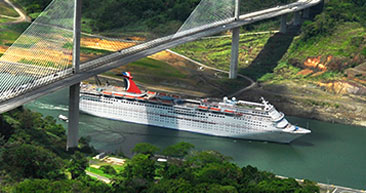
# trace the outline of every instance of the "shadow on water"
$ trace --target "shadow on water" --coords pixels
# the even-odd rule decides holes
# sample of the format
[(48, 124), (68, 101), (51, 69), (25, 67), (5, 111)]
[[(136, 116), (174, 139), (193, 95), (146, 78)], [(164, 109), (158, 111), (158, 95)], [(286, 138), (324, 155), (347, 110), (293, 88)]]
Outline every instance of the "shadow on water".
[(297, 140), (299, 141), (295, 141), (291, 144), (297, 146), (310, 147), (314, 146), (314, 144), (308, 141), (303, 141)]
[(293, 41), (294, 37), (298, 34), (300, 27), (289, 27), (289, 32), (285, 34), (277, 33), (271, 37), (267, 42), (262, 50), (249, 66), (250, 67), (239, 69), (239, 73), (246, 75), (256, 80), (258, 79), (267, 73), (271, 73), (285, 54)]

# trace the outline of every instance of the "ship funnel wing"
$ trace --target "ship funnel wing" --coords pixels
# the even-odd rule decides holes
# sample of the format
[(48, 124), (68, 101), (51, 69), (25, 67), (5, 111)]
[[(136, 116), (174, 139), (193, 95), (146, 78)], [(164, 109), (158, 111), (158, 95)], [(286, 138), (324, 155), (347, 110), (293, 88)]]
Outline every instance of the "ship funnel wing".
[(126, 91), (131, 93), (142, 94), (141, 90), (138, 87), (132, 79), (133, 79), (133, 78), (130, 72), (123, 72), (122, 74), (124, 78), (126, 85)]

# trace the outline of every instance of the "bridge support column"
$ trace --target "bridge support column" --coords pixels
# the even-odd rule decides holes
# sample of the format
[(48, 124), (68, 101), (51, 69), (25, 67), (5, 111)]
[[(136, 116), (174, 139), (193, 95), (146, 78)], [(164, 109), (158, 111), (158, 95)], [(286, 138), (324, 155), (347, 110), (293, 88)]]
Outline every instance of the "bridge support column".
[(308, 9), (304, 9), (302, 15), (303, 18), (305, 19), (309, 19), (310, 17), (310, 8), (306, 8)]
[(78, 124), (79, 126), (79, 106), (80, 84), (75, 84), (70, 87), (69, 106), (69, 118), (68, 127), (67, 146), (67, 150), (70, 150), (78, 147), (79, 133)]
[[(239, 49), (240, 31), (240, 27), (233, 29), (232, 34), (232, 45), (231, 58), (230, 69), (229, 78), (232, 79), (236, 79), (237, 77), (238, 63), (239, 53)], [(236, 5), (235, 14), (235, 18), (238, 22), (240, 15), (240, 0), (235, 0), (235, 7)]]
[(287, 15), (282, 15), (281, 17), (280, 32), (281, 33), (287, 33)]
[(300, 12), (295, 12), (294, 15), (294, 25), (297, 26), (301, 24), (301, 16)]
[(238, 64), (239, 52), (239, 48), (240, 32), (240, 28), (234, 28), (232, 34), (232, 45), (231, 58), (231, 62), (229, 78), (232, 79), (236, 79), (237, 77)]
[[(69, 121), (68, 126), (67, 145), (66, 149), (69, 151), (77, 148), (78, 146), (79, 134), (78, 136), (79, 130), (79, 113), (80, 87), (80, 83), (76, 83), (70, 87), (69, 106)], [(82, 0), (75, 0), (74, 9), (74, 33), (73, 44), (74, 42), (73, 51), (73, 71), (76, 75), (80, 70), (80, 52), (81, 30), (81, 6)]]

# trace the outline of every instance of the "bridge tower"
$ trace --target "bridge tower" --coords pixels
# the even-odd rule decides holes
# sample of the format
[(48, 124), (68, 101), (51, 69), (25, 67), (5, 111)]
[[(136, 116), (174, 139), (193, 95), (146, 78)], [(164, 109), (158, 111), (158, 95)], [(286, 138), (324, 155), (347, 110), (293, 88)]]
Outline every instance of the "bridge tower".
[[(237, 77), (238, 66), (239, 50), (240, 32), (240, 27), (239, 27), (232, 29), (232, 47), (231, 56), (230, 71), (229, 78), (232, 79), (236, 79)], [(240, 11), (240, 0), (235, 0), (235, 20), (238, 21), (239, 21)]]
[(280, 32), (281, 33), (287, 33), (287, 14), (283, 15), (281, 17)]
[[(74, 149), (78, 147), (79, 133), (79, 111), (80, 83), (77, 83), (69, 87), (70, 92), (69, 95), (69, 121), (68, 126), (67, 143), (67, 147), (66, 147), (68, 151)], [(80, 52), (81, 30), (81, 12), (82, 0), (75, 0), (74, 5), (74, 23), (73, 30), (74, 28), (73, 35), (73, 73), (76, 74), (80, 72)]]

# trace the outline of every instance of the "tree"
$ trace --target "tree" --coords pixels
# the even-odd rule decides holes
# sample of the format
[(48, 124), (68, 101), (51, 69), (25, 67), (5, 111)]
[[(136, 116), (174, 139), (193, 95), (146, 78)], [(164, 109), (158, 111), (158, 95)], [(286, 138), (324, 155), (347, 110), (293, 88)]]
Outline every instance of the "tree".
[(144, 179), (148, 181), (152, 181), (155, 173), (155, 161), (151, 159), (148, 155), (138, 154), (137, 154), (129, 161), (128, 161), (124, 171), (124, 174), (127, 179), (131, 179), (135, 178)]
[(81, 182), (72, 180), (68, 180), (54, 181), (46, 179), (26, 179), (26, 180), (18, 184), (13, 188), (13, 192), (22, 193), (31, 193), (29, 192), (46, 193), (86, 193), (91, 192), (89, 188), (82, 184)]
[(81, 153), (77, 151), (76, 151), (72, 157), (68, 164), (68, 168), (67, 170), (71, 173), (72, 179), (75, 179), (79, 177), (80, 176), (84, 176), (85, 174), (85, 169), (89, 166), (88, 161), (85, 156)]
[(170, 179), (175, 179), (179, 177), (181, 177), (181, 175), (185, 172), (185, 168), (174, 164), (168, 164), (163, 173), (163, 178)]
[(222, 155), (221, 153), (214, 151), (204, 151), (200, 152), (196, 152), (194, 153), (190, 156), (188, 156), (187, 161), (188, 164), (197, 166), (198, 167), (202, 167), (210, 163), (215, 163), (222, 164), (227, 162), (232, 158)]
[(180, 179), (175, 180), (169, 179), (171, 180), (162, 180), (158, 183), (149, 188), (147, 192), (150, 193), (163, 193), (161, 192), (170, 193), (182, 193), (195, 192), (195, 189), (189, 181), (180, 178)]
[(149, 154), (153, 155), (160, 150), (159, 149), (159, 148), (153, 145), (146, 143), (141, 143), (137, 144), (133, 149), (132, 152), (137, 153), (145, 154)]
[(190, 151), (190, 150), (194, 148), (194, 145), (184, 142), (179, 142), (179, 143), (169, 146), (165, 149), (164, 148), (163, 154), (167, 156), (174, 157), (182, 158), (187, 155)]
[(106, 174), (112, 175), (116, 175), (118, 173), (116, 171), (112, 166), (108, 165), (104, 165), (100, 167), (100, 171), (101, 170)]
[(2, 155), (3, 165), (4, 163), (4, 168), (12, 177), (16, 179), (23, 178), (40, 178), (57, 179), (62, 178), (65, 176), (61, 173), (61, 169), (63, 165), (63, 161), (59, 158), (53, 153), (46, 149), (42, 147), (33, 145), (25, 144), (13, 144), (6, 147), (6, 148)]
[(209, 186), (208, 189), (207, 193), (238, 193), (238, 191), (234, 186), (226, 185), (227, 186), (217, 184), (213, 184)]
[(140, 192), (148, 187), (151, 182), (153, 182), (155, 175), (155, 169), (156, 169), (154, 160), (150, 159), (150, 155), (140, 154), (136, 154), (132, 159), (127, 162), (125, 167), (122, 173), (116, 175), (113, 181), (112, 188), (113, 186), (113, 192)]
[(225, 163), (212, 163), (208, 164), (205, 166), (194, 172), (195, 176), (195, 181), (199, 183), (206, 183), (224, 185), (237, 185), (238, 180), (242, 178), (242, 174), (240, 168), (238, 167), (234, 164), (227, 162)]

